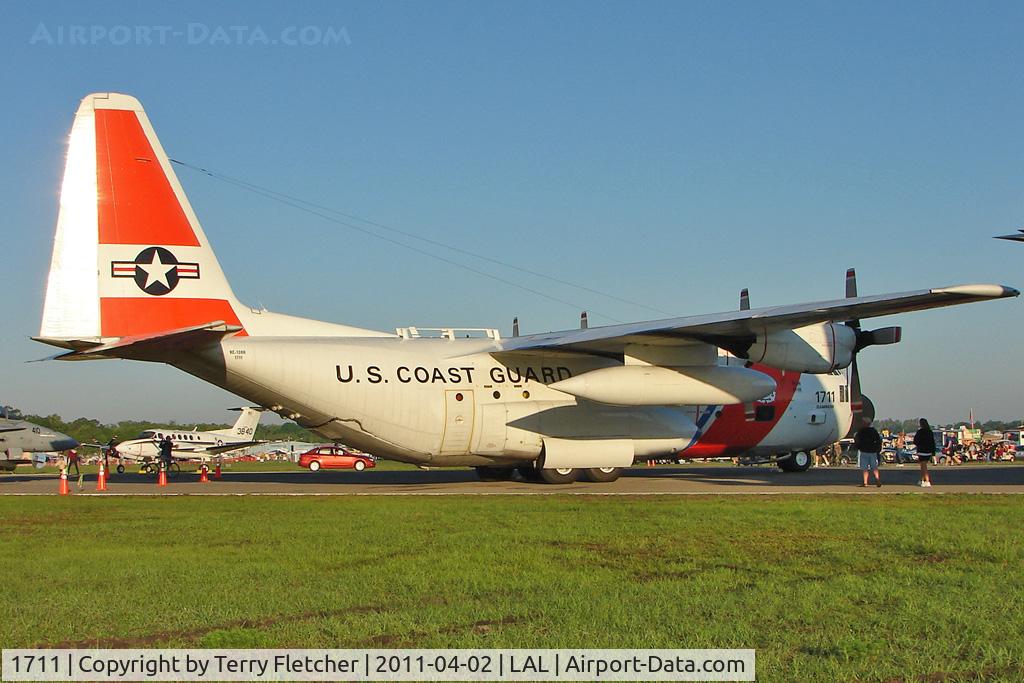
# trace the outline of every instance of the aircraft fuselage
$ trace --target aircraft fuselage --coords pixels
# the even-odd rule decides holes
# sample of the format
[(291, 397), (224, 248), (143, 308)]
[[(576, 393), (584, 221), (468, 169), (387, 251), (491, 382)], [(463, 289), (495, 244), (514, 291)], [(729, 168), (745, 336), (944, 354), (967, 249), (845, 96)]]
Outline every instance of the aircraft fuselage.
[[(775, 393), (753, 404), (717, 406), (620, 406), (587, 401), (550, 388), (550, 384), (600, 368), (620, 366), (621, 360), (586, 354), (557, 353), (504, 356), (495, 341), (486, 339), (310, 338), (230, 337), (200, 353), (177, 356), (171, 363), (197, 376), (267, 407), (325, 436), (382, 456), (413, 463), (439, 465), (500, 465), (532, 461), (543, 451), (545, 439), (631, 440), (636, 459), (663, 457), (710, 457), (743, 453), (773, 454), (813, 448), (835, 441), (846, 433), (851, 420), (847, 374), (813, 375), (756, 367), (778, 383)], [(738, 359), (722, 355), (718, 364), (744, 365)]]

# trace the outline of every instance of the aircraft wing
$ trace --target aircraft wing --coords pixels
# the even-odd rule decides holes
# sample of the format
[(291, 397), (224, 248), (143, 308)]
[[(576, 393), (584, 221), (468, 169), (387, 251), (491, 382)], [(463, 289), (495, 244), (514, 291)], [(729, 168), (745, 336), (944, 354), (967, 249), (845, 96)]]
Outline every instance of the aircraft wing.
[(502, 340), (502, 351), (511, 352), (562, 351), (598, 354), (621, 354), (628, 344), (672, 346), (690, 343), (708, 343), (725, 349), (748, 342), (754, 336), (775, 330), (794, 329), (817, 323), (862, 319), (994, 299), (1019, 296), (1019, 291), (1004, 285), (975, 284), (888, 294), (855, 297), (785, 306), (733, 311), (725, 313), (684, 317), (523, 336)]
[(211, 454), (216, 455), (227, 452), (265, 443), (267, 441), (249, 441), (245, 442), (236, 442), (219, 446), (208, 447), (196, 453), (197, 455), (206, 454)]

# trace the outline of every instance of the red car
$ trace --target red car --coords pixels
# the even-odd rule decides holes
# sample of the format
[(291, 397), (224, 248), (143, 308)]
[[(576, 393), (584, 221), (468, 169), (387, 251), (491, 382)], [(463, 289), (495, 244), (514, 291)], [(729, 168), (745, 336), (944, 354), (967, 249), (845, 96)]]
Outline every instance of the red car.
[(322, 468), (333, 469), (354, 469), (358, 471), (375, 467), (375, 460), (372, 456), (347, 450), (341, 447), (331, 446), (321, 446), (312, 449), (300, 455), (298, 462), (298, 466), (305, 467), (314, 472)]

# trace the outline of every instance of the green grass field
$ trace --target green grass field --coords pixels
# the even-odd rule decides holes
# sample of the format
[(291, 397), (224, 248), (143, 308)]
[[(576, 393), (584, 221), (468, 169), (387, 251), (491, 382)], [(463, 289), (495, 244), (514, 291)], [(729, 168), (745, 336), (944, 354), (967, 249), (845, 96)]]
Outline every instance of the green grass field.
[(759, 680), (1021, 680), (1024, 676), (1023, 506), (1018, 496), (945, 496), (744, 497), (358, 497), (290, 498), (259, 497), (113, 498), (0, 497), (0, 561), (8, 582), (1, 600), (0, 643), (4, 647), (51, 646), (155, 647), (752, 647), (757, 649)]

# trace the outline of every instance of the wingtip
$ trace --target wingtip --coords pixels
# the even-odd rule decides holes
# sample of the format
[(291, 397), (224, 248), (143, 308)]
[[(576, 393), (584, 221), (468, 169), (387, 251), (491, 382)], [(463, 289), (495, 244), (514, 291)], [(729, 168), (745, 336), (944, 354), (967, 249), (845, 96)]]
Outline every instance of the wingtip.
[(941, 293), (963, 295), (981, 298), (1004, 298), (1017, 297), (1020, 293), (1017, 289), (1008, 286), (992, 284), (968, 284), (966, 285), (959, 285), (941, 288), (933, 291)]
[(1000, 239), (1004, 240), (1013, 241), (1024, 242), (1024, 229), (1020, 229), (1017, 234), (1013, 234), (1000, 236), (994, 236), (995, 239)]

